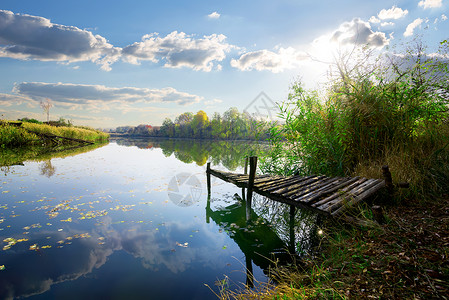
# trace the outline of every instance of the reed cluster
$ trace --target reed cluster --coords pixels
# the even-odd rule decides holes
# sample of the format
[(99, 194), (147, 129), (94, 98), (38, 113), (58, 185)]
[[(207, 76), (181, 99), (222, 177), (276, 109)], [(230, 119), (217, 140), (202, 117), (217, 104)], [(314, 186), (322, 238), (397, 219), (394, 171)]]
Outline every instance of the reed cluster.
[(280, 116), (284, 121), (282, 125), (273, 128), (271, 140), (274, 148), (262, 162), (262, 167), (265, 172), (289, 174), (296, 173), (304, 175), (319, 174), (334, 176), (352, 175), (380, 178), (382, 165), (389, 165), (395, 182), (409, 182), (412, 188), (407, 191), (415, 196), (431, 196), (437, 193), (448, 192), (449, 168), (449, 74), (446, 62), (440, 58), (449, 53), (447, 44), (442, 45), (439, 55), (427, 55), (423, 46), (418, 44), (399, 55), (381, 56), (373, 60), (367, 50), (361, 50), (356, 56), (353, 52), (350, 57), (342, 57), (336, 65), (336, 71), (325, 91), (321, 93), (305, 90), (300, 82), (293, 83), (288, 99), (280, 105)]

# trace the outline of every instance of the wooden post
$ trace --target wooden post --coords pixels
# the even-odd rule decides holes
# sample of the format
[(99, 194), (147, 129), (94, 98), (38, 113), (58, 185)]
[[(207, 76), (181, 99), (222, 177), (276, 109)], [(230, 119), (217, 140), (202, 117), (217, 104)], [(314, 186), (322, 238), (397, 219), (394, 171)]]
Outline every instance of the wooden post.
[(391, 173), (390, 173), (388, 165), (384, 165), (383, 167), (382, 165), (382, 170), (383, 176), (385, 180), (385, 187), (386, 187), (389, 194), (392, 195), (394, 191), (394, 185), (393, 185)]
[(246, 203), (246, 211), (247, 221), (250, 221), (251, 209), (252, 195), (254, 183), (254, 181), (256, 173), (257, 161), (257, 157), (253, 156), (249, 158), (249, 160), (250, 170), (248, 182), (247, 196)]
[(385, 222), (385, 218), (383, 214), (383, 211), (381, 206), (376, 205), (371, 207), (373, 215), (375, 221), (380, 224), (384, 224)]
[(211, 191), (211, 181), (210, 166), (210, 162), (208, 162), (207, 165), (206, 173), (207, 175), (207, 185), (208, 195), (210, 199)]

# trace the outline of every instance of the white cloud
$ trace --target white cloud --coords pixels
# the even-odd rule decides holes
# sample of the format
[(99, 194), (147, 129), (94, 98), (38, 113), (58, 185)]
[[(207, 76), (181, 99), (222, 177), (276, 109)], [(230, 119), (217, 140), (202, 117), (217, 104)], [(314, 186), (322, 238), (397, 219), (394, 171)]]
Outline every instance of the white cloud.
[(442, 14), (441, 19), (443, 21), (445, 21), (449, 18), (444, 14)]
[(441, 7), (442, 5), (442, 0), (423, 0), (419, 2), (418, 5), (419, 6), (423, 7), (424, 9), (433, 8)]
[(213, 12), (210, 14), (208, 16), (209, 19), (216, 19), (220, 18), (221, 15), (217, 12), (215, 12), (217, 11)]
[(370, 24), (359, 19), (355, 18), (350, 22), (346, 22), (340, 25), (339, 29), (335, 31), (331, 34), (330, 41), (338, 44), (343, 46), (348, 45), (368, 45), (369, 47), (373, 47), (380, 48), (388, 44), (389, 40), (383, 32), (374, 32), (371, 28)]
[(124, 60), (131, 63), (136, 64), (143, 60), (154, 62), (159, 62), (159, 60), (165, 60), (165, 67), (175, 68), (186, 67), (207, 72), (211, 71), (214, 66), (214, 62), (218, 62), (224, 60), (227, 52), (236, 47), (225, 42), (226, 36), (214, 34), (199, 39), (195, 39), (191, 36), (181, 32), (175, 31), (164, 37), (159, 37), (157, 33), (150, 34), (143, 36), (141, 41), (128, 46), (123, 49)]
[(262, 71), (263, 70), (268, 70), (274, 73), (282, 72), (286, 69), (297, 67), (300, 62), (304, 61), (309, 59), (309, 55), (303, 52), (298, 51), (293, 48), (289, 47), (290, 48), (279, 48), (278, 53), (267, 50), (260, 50), (252, 52), (248, 52), (240, 56), (240, 58), (231, 60), (231, 66), (239, 69), (243, 71), (254, 70)]
[(393, 22), (382, 22), (380, 25), (383, 27), (389, 26), (393, 26), (396, 24)]
[(406, 27), (406, 29), (403, 35), (406, 37), (411, 36), (413, 35), (415, 28), (422, 24), (423, 20), (424, 19), (418, 18), (416, 19)]
[(110, 109), (110, 104), (151, 103), (162, 103), (167, 102), (185, 105), (199, 102), (203, 100), (202, 97), (178, 91), (170, 87), (159, 89), (155, 89), (128, 87), (118, 88), (108, 87), (101, 85), (87, 85), (75, 84), (53, 83), (31, 82), (25, 82), (15, 85), (13, 92), (24, 99), (27, 98), (31, 101), (37, 101), (43, 98), (50, 98), (56, 106), (68, 108), (82, 108), (94, 110), (106, 110)]
[(371, 16), (371, 18), (369, 20), (370, 23), (380, 23), (381, 22), (377, 17), (373, 16)]
[(56, 61), (69, 63), (83, 61), (91, 61), (100, 65), (103, 70), (110, 70), (110, 65), (119, 59), (121, 49), (114, 47), (102, 36), (93, 34), (89, 31), (80, 29), (76, 27), (54, 24), (48, 19), (41, 17), (23, 14), (14, 14), (13, 12), (5, 10), (0, 10), (0, 57), (6, 57), (25, 60), (29, 59), (45, 61)]
[(382, 9), (378, 14), (378, 18), (382, 20), (389, 19), (399, 19), (403, 17), (408, 14), (408, 9), (404, 10), (394, 5), (392, 8), (388, 9)]

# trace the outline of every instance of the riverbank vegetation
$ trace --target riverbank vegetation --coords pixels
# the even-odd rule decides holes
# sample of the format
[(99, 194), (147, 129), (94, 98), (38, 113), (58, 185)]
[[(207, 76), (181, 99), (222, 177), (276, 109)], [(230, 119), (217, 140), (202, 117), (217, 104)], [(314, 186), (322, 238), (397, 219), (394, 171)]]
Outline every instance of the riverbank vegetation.
[(409, 299), (446, 298), (449, 292), (449, 208), (449, 96), (448, 43), (443, 41), (438, 53), (427, 54), (424, 46), (418, 42), (401, 53), (385, 55), (373, 59), (370, 52), (365, 50), (342, 57), (334, 67), (336, 71), (325, 91), (306, 91), (300, 81), (293, 84), (288, 99), (280, 107), (284, 124), (273, 128), (271, 139), (273, 148), (262, 161), (262, 170), (269, 173), (288, 174), (322, 174), (332, 176), (358, 176), (381, 178), (381, 165), (389, 165), (394, 183), (409, 182), (410, 189), (397, 189), (393, 199), (378, 197), (351, 210), (357, 218), (373, 219), (369, 206), (373, 203), (383, 205), (385, 224), (372, 223), (370, 227), (352, 227), (327, 218), (320, 229), (321, 239), (315, 251), (294, 266), (280, 266), (271, 272), (274, 281), (268, 284), (260, 283), (256, 288), (233, 292), (223, 288), (219, 296), (223, 299)]
[[(33, 119), (24, 119), (20, 122), (14, 121), (0, 120), (0, 148), (13, 148), (29, 146), (35, 146), (44, 144), (48, 141), (39, 138), (39, 134), (55, 135), (64, 137), (83, 140), (91, 142), (104, 142), (108, 140), (109, 136), (108, 134), (95, 129), (83, 126), (73, 126), (63, 120), (55, 121), (45, 124)], [(63, 140), (60, 144), (71, 144), (71, 142)]]
[(205, 139), (211, 139), (234, 140), (238, 139), (245, 140), (266, 140), (269, 136), (270, 123), (260, 120), (254, 116), (246, 112), (240, 113), (236, 107), (228, 109), (222, 116), (216, 111), (211, 119), (202, 109), (195, 114), (191, 112), (186, 112), (176, 117), (173, 122), (170, 118), (166, 118), (161, 126), (141, 125), (135, 127), (131, 126), (127, 126), (117, 127), (115, 132), (126, 136), (153, 137), (186, 138)]
[(371, 178), (381, 178), (381, 165), (389, 165), (395, 182), (410, 182), (410, 192), (415, 196), (429, 196), (449, 192), (449, 170), (449, 74), (447, 62), (448, 44), (442, 44), (439, 54), (427, 55), (424, 46), (418, 44), (402, 53), (373, 59), (366, 50), (348, 57), (342, 57), (335, 67), (336, 71), (327, 89), (323, 92), (305, 90), (300, 81), (293, 84), (288, 99), (280, 107), (284, 125), (273, 128), (271, 140), (275, 148), (263, 162), (263, 171), (268, 172), (286, 174), (320, 174), (332, 176), (363, 176)]

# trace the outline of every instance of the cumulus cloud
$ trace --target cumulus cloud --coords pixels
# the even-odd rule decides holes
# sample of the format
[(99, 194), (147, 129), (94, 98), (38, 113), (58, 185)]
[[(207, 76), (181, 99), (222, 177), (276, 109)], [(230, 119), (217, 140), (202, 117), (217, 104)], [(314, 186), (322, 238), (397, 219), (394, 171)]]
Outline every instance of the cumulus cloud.
[(309, 59), (309, 55), (303, 52), (298, 51), (293, 48), (289, 47), (287, 48), (279, 48), (278, 52), (274, 52), (267, 50), (260, 50), (246, 53), (240, 56), (240, 58), (231, 60), (231, 66), (239, 69), (243, 71), (252, 70), (259, 70), (257, 71), (267, 70), (276, 73), (281, 72), (287, 69), (296, 67), (301, 62)]
[(164, 102), (177, 103), (183, 105), (196, 103), (202, 100), (202, 97), (179, 91), (170, 87), (160, 89), (156, 89), (129, 87), (118, 88), (108, 87), (101, 85), (86, 85), (78, 84), (58, 83), (24, 82), (16, 85), (13, 90), (19, 97), (27, 97), (32, 100), (36, 101), (43, 98), (50, 98), (57, 105), (65, 106), (70, 108), (79, 108), (85, 105), (92, 107), (102, 108), (107, 109), (109, 103), (135, 103), (144, 102), (148, 103), (159, 102)]
[[(123, 49), (123, 57), (125, 61), (136, 64), (143, 60), (154, 62), (165, 61), (165, 67), (176, 68), (185, 67), (189, 67), (195, 70), (200, 70), (210, 72), (214, 66), (214, 62), (219, 62), (226, 58), (226, 53), (235, 47), (225, 42), (226, 36), (219, 34), (214, 34), (197, 39), (183, 32), (175, 31), (164, 37), (159, 37), (157, 33), (150, 34), (143, 36), (141, 41), (128, 46)], [(215, 65), (219, 68), (220, 65)]]
[(220, 18), (221, 15), (217, 12), (215, 12), (217, 11), (213, 12), (210, 14), (208, 16), (209, 19), (216, 19)]
[(351, 21), (343, 23), (331, 36), (330, 39), (333, 42), (343, 46), (348, 45), (367, 45), (370, 47), (380, 48), (388, 44), (389, 40), (383, 32), (374, 32), (371, 28), (370, 24), (359, 19), (360, 18), (356, 18)]
[(393, 26), (396, 24), (394, 22), (383, 22), (380, 24), (382, 27)]
[(9, 107), (15, 105), (20, 105), (24, 103), (29, 104), (35, 105), (39, 103), (38, 102), (23, 96), (11, 94), (8, 94), (0, 93), (0, 105), (4, 107)]
[(418, 18), (411, 23), (407, 26), (405, 32), (403, 34), (405, 37), (412, 36), (414, 32), (415, 28), (422, 24), (423, 20), (424, 19)]
[(425, 8), (423, 9), (434, 8), (441, 7), (442, 5), (442, 0), (423, 0), (418, 3), (418, 6)]
[(371, 16), (369, 20), (370, 23), (380, 23), (381, 22), (377, 17), (373, 16)]
[(394, 5), (392, 8), (388, 9), (383, 9), (379, 12), (378, 17), (378, 18), (382, 20), (389, 19), (399, 19), (403, 17), (408, 14), (408, 9), (404, 10)]
[(100, 65), (105, 70), (110, 70), (110, 65), (119, 59), (121, 48), (112, 47), (103, 36), (91, 34), (92, 32), (75, 27), (55, 24), (48, 19), (41, 17), (22, 14), (14, 14), (13, 12), (5, 10), (0, 10), (0, 57), (7, 57), (17, 59), (29, 59), (45, 61), (73, 62), (86, 61), (91, 61)]

